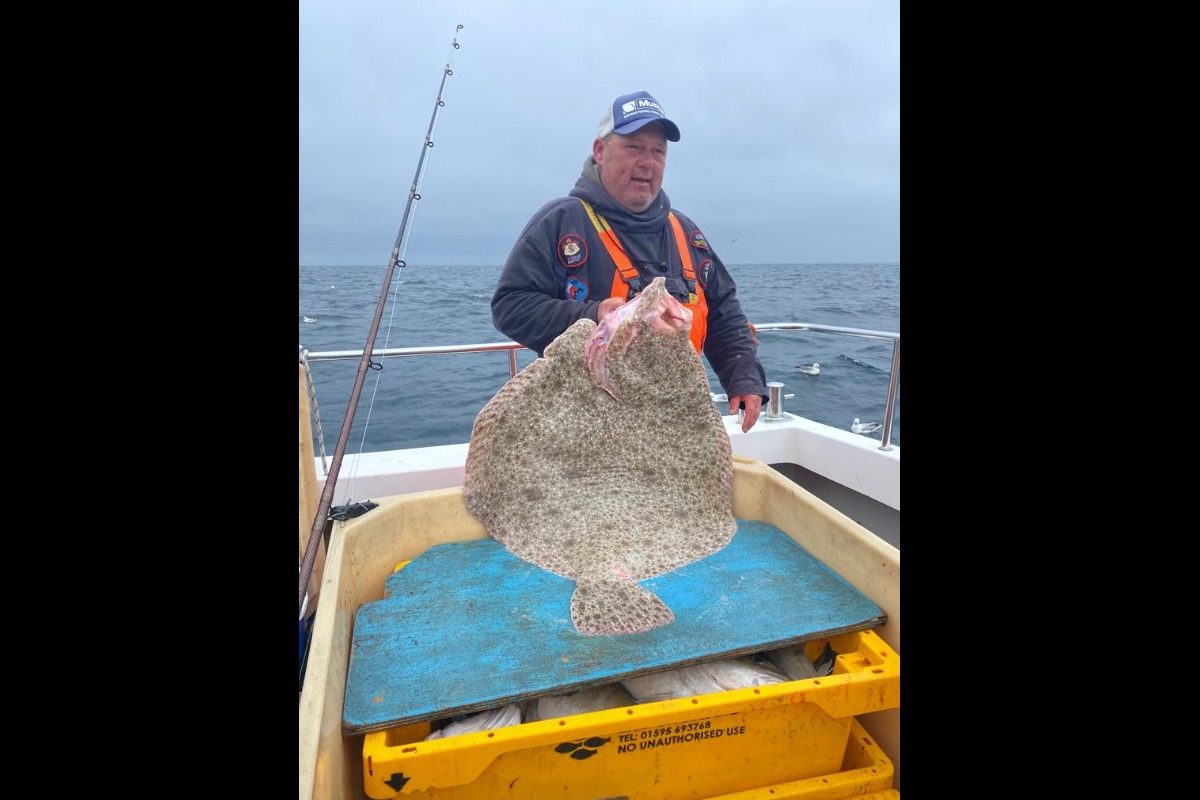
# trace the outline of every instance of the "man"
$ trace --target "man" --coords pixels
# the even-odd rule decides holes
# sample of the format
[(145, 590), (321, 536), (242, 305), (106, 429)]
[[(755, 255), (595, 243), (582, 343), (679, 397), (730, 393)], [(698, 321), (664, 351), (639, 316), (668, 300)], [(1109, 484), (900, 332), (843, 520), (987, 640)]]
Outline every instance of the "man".
[(756, 423), (765, 394), (765, 372), (757, 357), (754, 336), (737, 298), (735, 283), (697, 226), (686, 215), (672, 210), (668, 196), (661, 189), (669, 141), (679, 142), (680, 132), (653, 97), (644, 91), (617, 97), (606, 111), (582, 172), (569, 196), (549, 201), (528, 222), (504, 265), (492, 302), (493, 322), (503, 334), (541, 354), (546, 346), (582, 316), (597, 322), (659, 276), (666, 276), (666, 288), (693, 312), (692, 344), (708, 358), (729, 399), (729, 414), (744, 406), (743, 433)]

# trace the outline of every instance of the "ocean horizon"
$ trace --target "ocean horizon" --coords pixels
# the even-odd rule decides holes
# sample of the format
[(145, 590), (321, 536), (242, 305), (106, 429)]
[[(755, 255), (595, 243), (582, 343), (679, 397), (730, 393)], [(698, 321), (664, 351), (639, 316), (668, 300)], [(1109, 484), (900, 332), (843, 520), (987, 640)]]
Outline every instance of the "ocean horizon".
[[(347, 454), (468, 442), (476, 414), (510, 377), (506, 352), (378, 359), (384, 368), (368, 373), (347, 447)], [(900, 263), (893, 263), (728, 264), (744, 311), (752, 323), (805, 323), (894, 332), (900, 332)], [(784, 411), (848, 431), (855, 417), (865, 423), (883, 421), (892, 357), (892, 343), (824, 333), (761, 330), (759, 353), (768, 381), (784, 382)], [(492, 325), (490, 303), (501, 265), (410, 265), (395, 272), (374, 349), (507, 341)], [(363, 349), (387, 267), (383, 265), (301, 265), (299, 269), (299, 345), (311, 352)], [(332, 455), (358, 365), (355, 359), (312, 364), (313, 380), (327, 454)], [(900, 444), (900, 392), (898, 388), (891, 443)], [(725, 392), (704, 358), (711, 393)], [(535, 360), (532, 351), (522, 350), (517, 353), (518, 370)], [(801, 370), (819, 362), (819, 375)], [(728, 405), (717, 403), (718, 412), (725, 414)]]

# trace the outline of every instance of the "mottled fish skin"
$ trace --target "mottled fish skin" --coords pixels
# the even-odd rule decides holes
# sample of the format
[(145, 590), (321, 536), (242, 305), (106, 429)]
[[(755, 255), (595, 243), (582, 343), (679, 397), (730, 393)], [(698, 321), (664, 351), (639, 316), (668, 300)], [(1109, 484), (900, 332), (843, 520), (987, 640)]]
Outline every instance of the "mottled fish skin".
[(628, 302), (606, 315), (585, 341), (584, 352), (592, 382), (611, 396), (619, 400), (608, 371), (608, 361), (620, 359), (642, 331), (674, 337), (679, 331), (690, 332), (692, 313), (667, 292), (656, 288), (652, 296), (642, 295), (642, 302)]
[[(724, 547), (733, 537), (731, 446), (711, 398), (706, 373), (687, 336), (672, 313), (648, 313), (655, 308), (670, 309), (662, 279), (655, 279), (626, 309), (620, 324), (609, 335), (604, 364), (610, 390), (595, 385), (584, 346), (597, 324), (581, 318), (545, 349), (545, 354), (508, 382), (477, 415), (468, 452), (463, 497), (468, 511), (482, 523), (489, 534), (521, 559), (577, 582), (571, 602), (572, 622), (581, 634), (641, 633), (671, 622), (674, 616), (662, 601), (636, 583), (689, 564)], [(645, 313), (628, 313), (636, 302)]]

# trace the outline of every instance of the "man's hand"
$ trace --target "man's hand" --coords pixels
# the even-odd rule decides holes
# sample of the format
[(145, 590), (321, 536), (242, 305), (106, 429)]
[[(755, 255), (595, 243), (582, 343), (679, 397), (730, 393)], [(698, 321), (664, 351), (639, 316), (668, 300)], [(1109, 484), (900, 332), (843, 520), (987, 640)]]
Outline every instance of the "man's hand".
[(744, 404), (745, 408), (741, 429), (746, 433), (755, 424), (759, 416), (762, 400), (761, 395), (755, 394), (735, 395), (729, 398), (729, 414), (736, 414), (739, 406)]
[(623, 305), (625, 301), (618, 297), (610, 297), (600, 302), (597, 311), (597, 323), (599, 323), (607, 314)]

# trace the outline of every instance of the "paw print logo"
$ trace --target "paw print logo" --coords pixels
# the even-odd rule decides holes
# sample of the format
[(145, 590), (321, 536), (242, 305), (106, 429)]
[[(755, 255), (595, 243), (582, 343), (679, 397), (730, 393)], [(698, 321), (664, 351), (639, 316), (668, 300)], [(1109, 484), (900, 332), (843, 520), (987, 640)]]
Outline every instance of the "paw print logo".
[(554, 750), (559, 753), (569, 754), (571, 758), (578, 760), (584, 760), (594, 755), (601, 746), (611, 741), (611, 738), (591, 737), (584, 740), (560, 743)]

